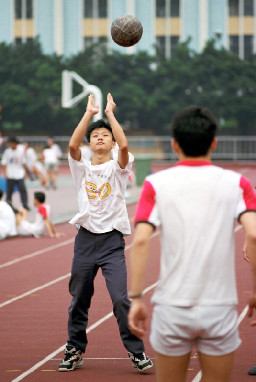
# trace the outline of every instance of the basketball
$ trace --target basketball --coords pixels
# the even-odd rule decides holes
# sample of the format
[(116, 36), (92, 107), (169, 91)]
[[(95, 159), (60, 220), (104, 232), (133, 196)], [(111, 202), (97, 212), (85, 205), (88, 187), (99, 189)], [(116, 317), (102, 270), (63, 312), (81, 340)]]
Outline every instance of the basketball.
[(135, 45), (141, 38), (143, 32), (143, 28), (141, 22), (135, 17), (131, 15), (124, 15), (115, 19), (112, 24), (111, 29), (111, 35), (114, 42), (119, 45), (125, 47), (129, 47)]

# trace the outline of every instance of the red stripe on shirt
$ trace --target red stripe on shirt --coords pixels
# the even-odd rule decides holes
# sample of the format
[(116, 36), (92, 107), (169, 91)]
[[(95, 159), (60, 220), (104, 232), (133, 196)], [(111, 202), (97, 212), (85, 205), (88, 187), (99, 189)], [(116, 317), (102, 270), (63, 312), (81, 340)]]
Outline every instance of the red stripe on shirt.
[(42, 216), (45, 220), (48, 216), (47, 215), (47, 211), (46, 206), (42, 205), (40, 205), (38, 209), (38, 211)]
[(243, 197), (246, 207), (247, 210), (256, 210), (256, 196), (252, 187), (250, 183), (245, 177), (241, 176), (240, 181), (240, 187), (242, 188), (243, 192)]
[(156, 193), (151, 183), (145, 180), (142, 191), (136, 210), (135, 217), (134, 222), (135, 220), (135, 224), (139, 221), (149, 221), (150, 216), (153, 209), (156, 203), (155, 198)]

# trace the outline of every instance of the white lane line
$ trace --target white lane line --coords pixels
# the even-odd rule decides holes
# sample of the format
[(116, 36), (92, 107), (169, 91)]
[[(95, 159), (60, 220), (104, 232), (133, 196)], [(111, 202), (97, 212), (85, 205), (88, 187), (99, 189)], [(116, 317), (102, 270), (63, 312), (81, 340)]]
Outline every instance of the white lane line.
[[(31, 254), (25, 255), (21, 257), (16, 258), (8, 262), (1, 264), (0, 265), (0, 269), (3, 268), (10, 266), (17, 263), (34, 257), (48, 252), (67, 245), (73, 243), (75, 239), (75, 237), (74, 237), (70, 239), (62, 242), (55, 245), (50, 246), (33, 252)], [(130, 218), (129, 221), (131, 223), (133, 222), (134, 218)]]
[[(18, 300), (28, 296), (38, 291), (48, 287), (57, 283), (69, 277), (70, 277), (71, 273), (69, 272), (68, 274), (64, 275), (53, 280), (45, 284), (38, 287), (32, 289), (22, 294), (4, 302), (0, 304), (0, 308), (1, 308), (14, 302)], [(132, 246), (132, 243), (125, 248), (125, 250), (129, 250)], [(152, 237), (159, 235), (159, 230), (152, 235)]]
[(64, 275), (49, 282), (45, 284), (30, 290), (22, 294), (4, 302), (0, 304), (0, 308), (1, 308), (16, 301), (32, 294), (38, 291), (48, 287), (57, 283), (65, 279), (71, 275), (69, 272), (68, 274)]
[[(51, 360), (59, 353), (63, 351), (64, 351), (66, 344), (60, 347), (33, 366), (28, 370), (23, 373), (16, 378), (11, 381), (12, 382), (18, 382), (22, 380), (27, 376), (35, 371), (47, 362)], [(113, 316), (113, 312), (109, 312), (109, 313), (96, 322), (87, 329), (87, 333), (88, 333), (95, 329), (103, 323)], [(152, 284), (143, 291), (144, 294), (154, 288), (155, 284)]]
[(22, 256), (23, 257), (16, 258), (8, 262), (1, 264), (0, 265), (0, 269), (6, 267), (10, 266), (17, 263), (31, 258), (48, 252), (64, 246), (65, 246), (74, 242), (74, 238), (73, 238), (60, 243), (44, 248), (40, 250), (35, 251), (30, 254)]

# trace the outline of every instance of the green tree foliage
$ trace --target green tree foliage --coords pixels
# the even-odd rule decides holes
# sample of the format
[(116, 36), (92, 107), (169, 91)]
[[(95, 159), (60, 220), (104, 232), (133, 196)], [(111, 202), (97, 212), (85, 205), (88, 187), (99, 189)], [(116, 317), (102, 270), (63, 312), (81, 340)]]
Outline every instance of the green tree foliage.
[[(195, 104), (207, 107), (213, 110), (220, 122), (220, 134), (255, 134), (256, 120), (256, 62), (253, 56), (250, 61), (243, 61), (224, 49), (216, 49), (214, 41), (209, 41), (202, 53), (198, 54), (189, 49), (188, 42), (178, 45), (174, 51), (171, 59), (167, 59), (158, 51), (154, 57), (145, 52), (141, 52), (135, 55), (122, 54), (115, 51), (110, 53), (104, 44), (95, 44), (78, 54), (68, 58), (43, 54), (38, 40), (15, 46), (0, 43), (0, 104), (3, 108), (1, 124), (4, 134), (8, 135), (10, 126), (22, 127), (17, 134), (28, 135), (70, 135), (85, 110), (86, 100), (73, 109), (62, 109), (61, 104), (61, 74), (64, 69), (75, 71), (88, 82), (101, 88), (105, 104), (107, 92), (112, 93), (117, 104), (116, 114), (121, 123), (132, 134), (138, 132), (145, 134), (169, 134), (171, 119), (180, 108)], [(74, 83), (74, 92), (78, 93), (82, 90)]]

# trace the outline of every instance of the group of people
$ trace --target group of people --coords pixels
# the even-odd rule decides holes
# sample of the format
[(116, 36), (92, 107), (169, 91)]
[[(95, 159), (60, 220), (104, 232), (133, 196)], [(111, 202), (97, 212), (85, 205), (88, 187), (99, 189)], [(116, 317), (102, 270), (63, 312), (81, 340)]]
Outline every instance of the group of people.
[[(73, 371), (81, 366), (88, 342), (86, 332), (89, 310), (94, 290), (94, 280), (100, 267), (112, 301), (114, 314), (117, 320), (121, 339), (133, 366), (142, 372), (152, 368), (153, 362), (145, 353), (143, 340), (147, 327), (147, 310), (143, 297), (144, 282), (152, 233), (158, 226), (161, 232), (161, 258), (159, 279), (152, 300), (154, 306), (150, 337), (150, 341), (156, 355), (156, 377), (158, 382), (184, 382), (192, 348), (197, 347), (204, 382), (230, 382), (234, 353), (241, 343), (237, 326), (237, 299), (234, 262), (234, 224), (236, 220), (243, 226), (245, 234), (244, 255), (251, 267), (252, 287), (249, 303), (249, 317), (256, 308), (256, 196), (249, 181), (238, 173), (215, 166), (211, 161), (211, 153), (217, 146), (216, 134), (218, 125), (215, 117), (209, 109), (195, 106), (189, 107), (177, 113), (172, 122), (172, 147), (178, 158), (178, 163), (170, 168), (148, 176), (143, 185), (135, 216), (135, 229), (131, 257), (131, 290), (127, 293), (127, 273), (124, 251), (125, 247), (124, 236), (131, 234), (125, 199), (125, 193), (134, 158), (128, 149), (128, 141), (114, 114), (116, 104), (109, 92), (105, 112), (108, 122), (102, 119), (90, 122), (100, 109), (95, 105), (93, 94), (89, 95), (86, 110), (70, 139), (68, 160), (78, 197), (79, 212), (69, 222), (78, 229), (75, 239), (74, 251), (69, 288), (72, 299), (68, 312), (68, 336), (64, 357), (58, 368), (59, 372)], [(87, 159), (81, 147), (85, 136), (92, 153), (91, 160)], [(117, 147), (114, 159), (111, 153)]]
[(3, 190), (0, 189), (0, 240), (15, 236), (32, 236), (36, 238), (40, 238), (46, 233), (52, 238), (57, 238), (62, 236), (63, 234), (56, 231), (55, 227), (51, 220), (51, 209), (50, 205), (46, 203), (46, 196), (44, 192), (40, 191), (34, 192), (34, 206), (36, 210), (35, 220), (33, 222), (29, 221), (27, 215), (28, 211), (24, 208), (17, 209), (11, 204), (3, 200)]
[[(30, 209), (28, 201), (28, 194), (25, 179), (27, 177), (31, 180), (39, 179), (41, 184), (47, 189), (51, 188), (56, 189), (56, 181), (58, 166), (62, 153), (60, 148), (55, 142), (53, 137), (49, 137), (45, 148), (42, 153), (42, 161), (38, 160), (38, 156), (33, 147), (27, 142), (20, 143), (16, 137), (9, 137), (7, 141), (8, 147), (3, 150), (1, 163), (5, 180), (6, 196), (4, 201), (4, 189), (0, 189), (0, 225), (1, 227), (0, 238), (3, 239), (7, 237), (16, 235), (40, 237), (47, 231), (50, 237), (54, 237), (58, 236), (50, 219), (50, 206), (46, 205), (45, 200), (45, 192), (36, 192), (34, 195), (34, 206), (37, 207), (37, 212), (33, 223), (28, 221), (27, 214)], [(17, 209), (13, 206), (12, 197), (16, 188), (19, 192), (22, 206), (22, 208)]]
[[(64, 359), (59, 365), (58, 371), (72, 371), (83, 365), (83, 355), (88, 343), (86, 332), (88, 313), (94, 289), (94, 281), (97, 271), (101, 268), (113, 305), (113, 311), (118, 323), (121, 339), (133, 366), (142, 372), (152, 368), (154, 362), (146, 355), (142, 339), (146, 332), (148, 314), (143, 298), (144, 282), (152, 233), (158, 226), (161, 231), (161, 262), (159, 279), (152, 300), (154, 307), (151, 328), (150, 341), (156, 355), (156, 377), (158, 382), (185, 382), (192, 346), (197, 347), (204, 382), (230, 382), (234, 353), (241, 343), (237, 326), (237, 299), (234, 264), (234, 224), (236, 220), (243, 226), (245, 233), (244, 255), (251, 265), (252, 279), (252, 289), (249, 301), (249, 317), (256, 308), (256, 196), (249, 181), (238, 173), (215, 166), (211, 161), (211, 153), (217, 146), (217, 120), (209, 109), (195, 106), (184, 109), (175, 116), (172, 123), (172, 147), (178, 158), (178, 163), (167, 170), (150, 175), (145, 179), (135, 216), (135, 229), (131, 257), (131, 291), (127, 293), (127, 272), (125, 262), (123, 237), (131, 233), (124, 197), (134, 157), (128, 150), (128, 143), (124, 133), (114, 114), (115, 104), (112, 96), (108, 93), (105, 111), (108, 123), (102, 119), (92, 123), (91, 118), (98, 113), (99, 106), (95, 105), (93, 95), (89, 95), (86, 111), (69, 141), (69, 164), (78, 195), (79, 212), (69, 222), (79, 228), (76, 236), (69, 288), (72, 299), (69, 309), (68, 336)], [(91, 162), (84, 159), (80, 146), (85, 136), (92, 151)], [(110, 156), (114, 146), (118, 146), (115, 160)]]

